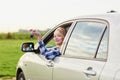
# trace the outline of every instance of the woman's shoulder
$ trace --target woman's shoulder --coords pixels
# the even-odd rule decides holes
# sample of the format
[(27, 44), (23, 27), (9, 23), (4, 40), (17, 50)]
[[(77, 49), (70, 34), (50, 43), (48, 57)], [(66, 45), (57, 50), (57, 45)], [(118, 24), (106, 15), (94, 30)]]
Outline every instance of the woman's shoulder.
[(53, 47), (47, 49), (49, 50), (59, 50), (59, 47), (55, 46)]

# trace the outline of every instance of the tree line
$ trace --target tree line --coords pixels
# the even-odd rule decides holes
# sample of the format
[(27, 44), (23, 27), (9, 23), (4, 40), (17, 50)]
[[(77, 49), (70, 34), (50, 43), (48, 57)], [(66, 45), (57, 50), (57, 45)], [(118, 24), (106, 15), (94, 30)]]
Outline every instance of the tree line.
[[(30, 33), (20, 32), (15, 32), (13, 33), (10, 32), (6, 33), (0, 33), (0, 39), (30, 39)], [(43, 32), (41, 34), (43, 35), (47, 32)], [(34, 36), (33, 39), (35, 39)]]

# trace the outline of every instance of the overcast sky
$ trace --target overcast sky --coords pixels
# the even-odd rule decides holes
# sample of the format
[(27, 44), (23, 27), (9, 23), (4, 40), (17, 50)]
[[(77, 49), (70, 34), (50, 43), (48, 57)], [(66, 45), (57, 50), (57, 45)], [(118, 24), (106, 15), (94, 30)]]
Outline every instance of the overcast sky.
[(16, 31), (19, 29), (32, 29), (30, 28), (37, 29), (42, 29), (51, 28), (63, 21), (79, 16), (86, 15), (94, 14), (98, 14), (105, 13), (111, 10), (115, 10), (119, 12), (120, 12), (120, 5), (119, 0), (0, 0), (0, 32), (9, 32)]

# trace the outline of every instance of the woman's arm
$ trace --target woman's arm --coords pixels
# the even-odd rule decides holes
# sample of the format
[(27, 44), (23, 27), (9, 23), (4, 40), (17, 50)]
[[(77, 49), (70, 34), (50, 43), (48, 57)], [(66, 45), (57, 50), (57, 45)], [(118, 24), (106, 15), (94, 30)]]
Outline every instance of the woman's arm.
[(56, 57), (61, 55), (60, 51), (57, 49), (49, 50), (46, 48), (42, 39), (42, 36), (39, 31), (35, 30), (32, 30), (31, 28), (30, 32), (35, 36), (38, 38), (39, 46), (39, 48), (42, 54), (43, 55), (47, 58), (46, 59), (50, 60), (54, 60), (55, 58)]
[(56, 57), (61, 55), (60, 51), (58, 51), (60, 50), (56, 48), (49, 50), (46, 48), (43, 41), (40, 41), (39, 44), (39, 48), (42, 54), (43, 55), (47, 58), (46, 59), (50, 60), (54, 60), (55, 58)]

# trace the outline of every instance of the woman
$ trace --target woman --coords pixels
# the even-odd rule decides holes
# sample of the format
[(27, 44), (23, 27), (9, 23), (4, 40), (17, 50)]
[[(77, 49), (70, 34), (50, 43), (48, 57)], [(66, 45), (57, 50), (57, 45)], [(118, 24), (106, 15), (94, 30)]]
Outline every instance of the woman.
[(55, 43), (58, 48), (49, 49), (49, 50), (45, 47), (44, 42), (43, 42), (41, 34), (37, 31), (35, 30), (30, 30), (30, 31), (33, 35), (37, 36), (39, 45), (39, 48), (42, 54), (43, 55), (47, 58), (46, 59), (50, 60), (54, 60), (55, 58), (56, 57), (61, 55), (60, 51), (58, 50), (60, 49), (63, 42), (65, 36), (67, 32), (66, 29), (62, 28), (64, 27), (61, 27), (57, 28), (54, 32), (54, 37), (53, 35), (54, 38), (53, 39)]

